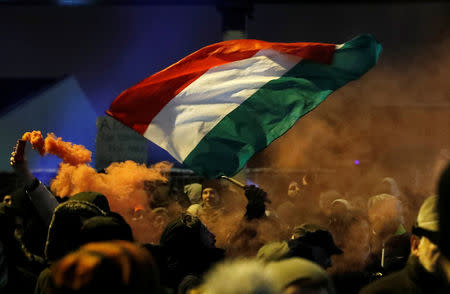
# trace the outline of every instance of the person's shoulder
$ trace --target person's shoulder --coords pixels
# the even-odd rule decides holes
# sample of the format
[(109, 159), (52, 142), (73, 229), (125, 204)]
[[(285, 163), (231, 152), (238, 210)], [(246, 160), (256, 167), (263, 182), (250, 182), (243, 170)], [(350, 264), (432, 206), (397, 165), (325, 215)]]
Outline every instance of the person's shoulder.
[(51, 275), (51, 271), (49, 267), (46, 267), (39, 275), (37, 280), (35, 289), (34, 294), (39, 294), (48, 293), (48, 292), (52, 285)]
[(403, 269), (402, 271), (395, 272), (369, 284), (362, 288), (359, 294), (384, 294), (393, 293), (391, 294), (398, 293), (405, 294), (410, 293), (407, 289), (410, 289), (407, 276)]

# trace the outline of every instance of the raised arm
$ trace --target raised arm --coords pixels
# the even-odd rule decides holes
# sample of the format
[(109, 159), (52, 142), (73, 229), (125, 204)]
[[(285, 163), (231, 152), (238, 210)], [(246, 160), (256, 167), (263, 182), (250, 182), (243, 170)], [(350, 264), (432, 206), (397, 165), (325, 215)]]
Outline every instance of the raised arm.
[[(49, 225), (55, 208), (59, 203), (51, 192), (38, 179), (33, 176), (29, 170), (25, 154), (26, 141), (22, 140), (18, 140), (16, 145), (14, 148), (10, 158), (10, 163), (16, 174), (25, 184), (24, 191), (24, 198), (28, 198), (36, 209), (37, 213), (47, 226)], [(22, 201), (28, 201), (25, 199), (18, 199), (18, 204)]]

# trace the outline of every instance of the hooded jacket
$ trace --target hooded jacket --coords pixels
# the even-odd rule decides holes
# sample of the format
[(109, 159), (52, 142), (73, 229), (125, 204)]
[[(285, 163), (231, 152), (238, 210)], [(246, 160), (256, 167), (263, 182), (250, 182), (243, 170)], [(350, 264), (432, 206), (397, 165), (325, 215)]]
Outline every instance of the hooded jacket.
[[(219, 248), (210, 248), (205, 246), (202, 239), (202, 226), (205, 227), (197, 218), (188, 215), (184, 215), (168, 224), (161, 235), (160, 244), (164, 257), (165, 262), (160, 264), (161, 268), (162, 281), (168, 288), (176, 289), (185, 276), (189, 275), (200, 276), (205, 272), (215, 263), (224, 258), (224, 250)], [(189, 225), (183, 218), (187, 218), (197, 219)]]

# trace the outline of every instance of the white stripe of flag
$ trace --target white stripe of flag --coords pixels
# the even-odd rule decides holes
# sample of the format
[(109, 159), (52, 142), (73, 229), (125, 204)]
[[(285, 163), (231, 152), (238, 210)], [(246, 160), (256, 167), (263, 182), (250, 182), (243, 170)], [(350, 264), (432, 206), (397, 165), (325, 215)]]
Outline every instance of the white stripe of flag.
[(301, 57), (281, 53), (271, 48), (259, 51), (250, 58), (229, 63), (212, 68), (188, 86), (169, 102), (155, 117), (145, 131), (144, 136), (170, 153), (175, 159), (181, 163), (199, 143), (205, 135), (211, 131), (222, 119), (255, 93), (268, 82), (279, 78), (301, 61)]

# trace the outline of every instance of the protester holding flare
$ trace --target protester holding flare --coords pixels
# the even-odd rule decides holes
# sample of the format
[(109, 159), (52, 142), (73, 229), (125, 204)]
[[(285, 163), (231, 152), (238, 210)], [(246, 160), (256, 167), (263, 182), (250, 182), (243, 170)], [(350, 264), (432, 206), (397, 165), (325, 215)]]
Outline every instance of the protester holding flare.
[(49, 226), (53, 211), (58, 203), (56, 199), (52, 194), (38, 179), (34, 178), (28, 168), (25, 153), (26, 141), (18, 140), (10, 158), (10, 163), (13, 168), (17, 178), (24, 185), (11, 194), (10, 204), (2, 203), (0, 210), (0, 234), (1, 232), (0, 245), (1, 249), (0, 258), (1, 277), (0, 288), (0, 293), (29, 292), (33, 290), (39, 273), (45, 266), (44, 257), (44, 247), (46, 234)]
[[(24, 193), (26, 195), (20, 195), (29, 199), (35, 207), (43, 222), (48, 226), (50, 223), (53, 211), (59, 203), (54, 196), (38, 179), (33, 176), (29, 170), (25, 155), (26, 140), (18, 140), (10, 159), (10, 163), (19, 177), (22, 178), (25, 184)], [(20, 199), (19, 202), (24, 200)]]
[[(91, 152), (83, 146), (64, 141), (53, 134), (48, 134), (45, 140), (39, 130), (23, 134), (23, 138), (31, 142), (33, 147), (42, 155), (53, 154), (62, 159), (57, 176), (50, 183), (51, 191), (64, 200), (80, 192), (93, 191), (101, 193), (107, 197), (113, 210), (121, 214), (132, 226), (137, 240), (144, 242), (153, 242), (159, 239), (161, 230), (156, 229), (160, 226), (155, 220), (157, 215), (149, 208), (158, 203), (158, 191), (147, 191), (146, 184), (151, 183), (161, 188), (168, 187), (166, 173), (171, 167), (171, 163), (163, 162), (148, 167), (144, 164), (140, 164), (129, 160), (122, 162), (116, 162), (107, 167), (104, 172), (98, 172), (88, 164), (91, 160)], [(135, 207), (142, 207), (144, 216), (139, 222), (133, 221)], [(177, 203), (170, 203), (167, 208), (177, 217), (182, 209)], [(52, 218), (49, 212), (48, 221)]]

